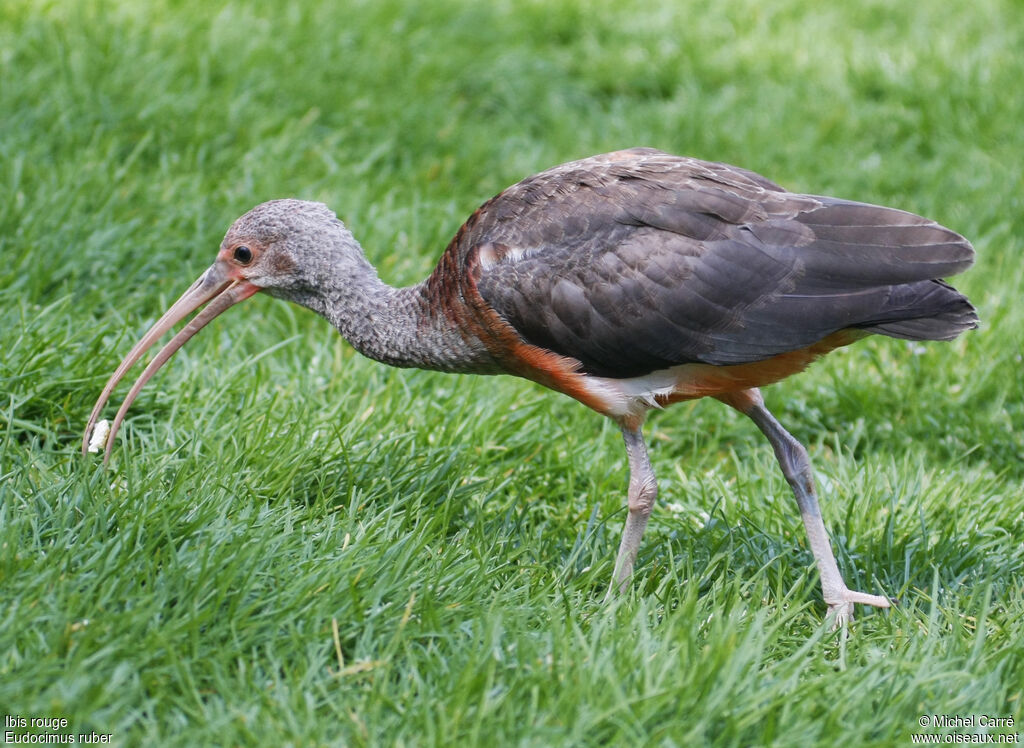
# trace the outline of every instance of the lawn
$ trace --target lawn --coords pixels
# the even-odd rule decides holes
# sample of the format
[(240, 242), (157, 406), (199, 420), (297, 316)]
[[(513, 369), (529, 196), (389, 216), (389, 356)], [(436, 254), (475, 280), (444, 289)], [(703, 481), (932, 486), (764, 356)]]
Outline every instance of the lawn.
[[(916, 733), (952, 740), (1024, 732), (1024, 175), (1024, 16), (1015, 0), (891, 2), (528, 2), (4, 0), (0, 13), (0, 712), (10, 733), (105, 739), (121, 745), (721, 745), (909, 745)], [(891, 611), (860, 610), (846, 641), (822, 624), (825, 608), (795, 504), (767, 443), (751, 423), (715, 401), (684, 404), (652, 416), (646, 430), (661, 491), (629, 595), (603, 604), (624, 513), (627, 463), (617, 428), (586, 408), (525, 381), (389, 369), (360, 357), (315, 315), (262, 295), (227, 313), (185, 348), (137, 400), (108, 470), (78, 450), (89, 411), (107, 377), (133, 342), (211, 261), (230, 221), (260, 201), (289, 195), (328, 202), (354, 231), (384, 279), (399, 286), (421, 280), (461, 223), (482, 201), (524, 176), (563, 161), (638, 144), (754, 169), (794, 190), (888, 204), (933, 217), (974, 241), (979, 262), (955, 282), (977, 305), (983, 326), (953, 343), (922, 346), (877, 337), (841, 351), (764, 394), (778, 417), (809, 449), (840, 565), (850, 586), (900, 599)], [(1015, 725), (949, 726), (971, 718), (1013, 718)], [(55, 730), (30, 720), (67, 720)]]

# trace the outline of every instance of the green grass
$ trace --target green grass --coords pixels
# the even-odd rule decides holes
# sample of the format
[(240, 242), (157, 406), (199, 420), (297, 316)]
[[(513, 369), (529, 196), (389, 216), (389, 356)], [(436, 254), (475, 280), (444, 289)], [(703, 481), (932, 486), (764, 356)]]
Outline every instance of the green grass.
[[(923, 714), (986, 715), (1024, 720), (1024, 270), (1024, 18), (1016, 1), (823, 4), (806, 0), (642, 3), (264, 2), (7, 0), (0, 8), (0, 713), (67, 719), (70, 731), (108, 733), (121, 745), (907, 745)], [(77, 453), (85, 419), (106, 377), (142, 330), (208, 265), (229, 222), (260, 200), (286, 196), (323, 200), (338, 210), (391, 283), (420, 280), (466, 215), (504, 186), (557, 162), (634, 144), (744, 165), (795, 189), (894, 205), (934, 217), (973, 239), (978, 265), (956, 282), (977, 304), (984, 326), (953, 344), (916, 348), (887, 338), (861, 342), (765, 393), (776, 414), (810, 449), (841, 567), (851, 585), (899, 597), (895, 610), (861, 613), (845, 643), (821, 625), (824, 607), (794, 503), (769, 449), (752, 424), (715, 402), (686, 404), (652, 416), (647, 431), (662, 491), (629, 596), (602, 605), (623, 515), (626, 462), (617, 429), (577, 404), (522, 381), (391, 370), (360, 358), (319, 318), (265, 297), (231, 311), (189, 345), (137, 401), (109, 471)]]

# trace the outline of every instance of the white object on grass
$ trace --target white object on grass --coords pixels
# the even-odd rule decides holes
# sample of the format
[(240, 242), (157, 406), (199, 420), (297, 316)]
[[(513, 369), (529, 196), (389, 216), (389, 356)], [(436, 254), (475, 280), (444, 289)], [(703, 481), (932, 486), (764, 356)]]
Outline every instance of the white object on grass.
[(97, 422), (91, 435), (88, 447), (88, 452), (93, 453), (101, 451), (105, 447), (110, 430), (110, 422), (105, 419)]

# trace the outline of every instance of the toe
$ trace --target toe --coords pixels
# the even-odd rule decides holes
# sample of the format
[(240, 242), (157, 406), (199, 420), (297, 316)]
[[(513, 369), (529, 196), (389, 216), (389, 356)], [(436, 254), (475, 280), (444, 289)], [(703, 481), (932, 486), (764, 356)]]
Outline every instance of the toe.
[(830, 604), (827, 616), (832, 622), (832, 630), (844, 628), (854, 620), (854, 606), (852, 602), (844, 601)]

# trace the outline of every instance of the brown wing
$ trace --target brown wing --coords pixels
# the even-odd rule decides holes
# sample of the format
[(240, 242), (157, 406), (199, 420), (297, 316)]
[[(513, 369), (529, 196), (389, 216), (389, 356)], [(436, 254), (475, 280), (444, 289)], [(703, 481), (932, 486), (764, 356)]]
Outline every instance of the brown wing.
[(625, 378), (683, 363), (734, 364), (752, 362), (811, 345), (839, 329), (856, 327), (899, 337), (947, 339), (977, 324), (972, 306), (957, 291), (935, 279), (965, 270), (973, 260), (973, 248), (961, 236), (926, 219), (893, 209), (826, 198), (792, 194), (756, 174), (730, 166), (677, 157), (648, 149), (634, 149), (566, 164), (518, 183), (484, 206), (458, 237), (461, 247), (478, 247), (477, 287), (484, 300), (528, 342), (580, 361), (584, 372)]

